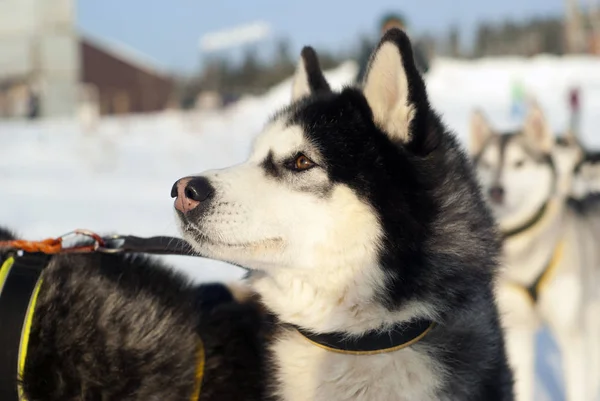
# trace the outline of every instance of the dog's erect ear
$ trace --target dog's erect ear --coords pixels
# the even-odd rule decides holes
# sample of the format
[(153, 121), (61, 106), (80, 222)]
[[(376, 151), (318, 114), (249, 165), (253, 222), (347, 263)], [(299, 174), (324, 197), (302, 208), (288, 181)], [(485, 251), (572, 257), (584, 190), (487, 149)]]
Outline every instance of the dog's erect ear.
[(314, 93), (323, 92), (330, 92), (331, 90), (329, 85), (325, 78), (321, 69), (317, 55), (313, 48), (307, 46), (302, 49), (301, 56), (297, 66), (293, 80), (292, 91), (292, 102), (296, 101), (301, 98)]
[(552, 151), (555, 141), (554, 137), (543, 113), (538, 103), (536, 102), (531, 105), (523, 128), (523, 132), (528, 143), (533, 149), (546, 153), (550, 153)]
[(481, 152), (488, 141), (494, 134), (492, 128), (487, 119), (481, 110), (477, 109), (472, 113), (470, 125), (470, 132), (469, 151), (472, 156), (476, 156)]
[(422, 124), (428, 110), (428, 104), (424, 83), (416, 67), (413, 57), (412, 47), (410, 41), (405, 33), (398, 29), (390, 29), (385, 34), (371, 57), (368, 69), (363, 84), (363, 92), (371, 108), (375, 122), (393, 138), (408, 142), (414, 132), (421, 132), (420, 127), (416, 127), (413, 122), (418, 119)]
[(571, 146), (580, 146), (579, 139), (577, 134), (574, 129), (570, 128), (569, 128), (564, 135), (564, 139), (567, 144)]

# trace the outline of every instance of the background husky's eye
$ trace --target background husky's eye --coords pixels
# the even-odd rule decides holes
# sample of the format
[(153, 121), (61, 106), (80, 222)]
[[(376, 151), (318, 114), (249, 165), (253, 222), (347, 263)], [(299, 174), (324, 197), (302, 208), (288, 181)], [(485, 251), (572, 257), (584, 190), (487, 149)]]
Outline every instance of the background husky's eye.
[(315, 166), (315, 163), (306, 156), (305, 155), (300, 153), (295, 157), (290, 165), (291, 169), (295, 171), (304, 171), (309, 169)]
[(525, 162), (523, 159), (519, 159), (521, 160), (517, 160), (514, 164), (515, 168), (519, 168), (523, 166)]

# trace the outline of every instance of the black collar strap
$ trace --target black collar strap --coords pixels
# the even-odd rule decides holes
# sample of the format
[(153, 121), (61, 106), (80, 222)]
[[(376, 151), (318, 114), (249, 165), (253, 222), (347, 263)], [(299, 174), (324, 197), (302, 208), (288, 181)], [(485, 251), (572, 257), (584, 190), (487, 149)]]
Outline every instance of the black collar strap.
[(340, 332), (335, 332), (320, 334), (316, 334), (296, 326), (295, 327), (298, 332), (314, 345), (332, 352), (353, 355), (371, 355), (392, 352), (411, 346), (421, 340), (434, 327), (435, 323), (427, 319), (419, 319), (407, 323), (403, 323), (396, 326), (390, 330), (382, 331), (372, 330), (359, 337), (348, 337), (348, 333)]
[(527, 222), (522, 225), (518, 227), (502, 233), (503, 240), (515, 236), (528, 230), (534, 226), (543, 218), (548, 207), (549, 201), (546, 201), (539, 209)]
[(24, 400), (18, 385), (18, 380), (23, 371), (27, 348), (34, 304), (39, 286), (41, 273), (50, 260), (50, 256), (36, 253), (24, 253), (23, 256), (10, 257), (5, 261), (0, 261), (0, 321), (2, 325), (0, 332), (0, 401), (11, 401)]

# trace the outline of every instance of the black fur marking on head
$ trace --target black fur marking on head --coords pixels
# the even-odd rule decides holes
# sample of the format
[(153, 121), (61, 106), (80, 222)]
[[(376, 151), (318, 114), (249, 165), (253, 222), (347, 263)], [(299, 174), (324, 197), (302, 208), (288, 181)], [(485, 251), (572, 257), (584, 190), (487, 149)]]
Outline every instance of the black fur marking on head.
[(264, 170), (267, 176), (275, 178), (281, 178), (282, 175), (279, 169), (274, 160), (274, 156), (272, 151), (269, 151), (268, 155), (266, 157), (261, 164), (261, 166)]
[(307, 75), (309, 87), (312, 93), (326, 93), (331, 91), (330, 87), (323, 74), (320, 65), (316, 52), (312, 47), (306, 46), (301, 50), (301, 55)]
[(593, 166), (597, 164), (600, 164), (600, 152), (589, 151), (584, 153), (583, 157), (581, 159), (576, 165), (574, 169), (574, 173), (576, 174), (580, 172), (582, 168), (586, 165)]

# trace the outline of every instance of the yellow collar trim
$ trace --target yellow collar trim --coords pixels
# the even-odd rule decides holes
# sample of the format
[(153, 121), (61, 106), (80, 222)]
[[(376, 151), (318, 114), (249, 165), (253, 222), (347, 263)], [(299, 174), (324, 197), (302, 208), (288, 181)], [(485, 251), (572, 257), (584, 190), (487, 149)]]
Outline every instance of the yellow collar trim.
[(403, 349), (415, 344), (426, 336), (431, 330), (435, 326), (435, 322), (432, 322), (427, 329), (418, 336), (407, 342), (393, 347), (382, 349), (370, 351), (356, 351), (344, 350), (330, 347), (316, 342), (305, 336), (300, 334), (305, 339), (313, 345), (325, 350), (336, 353), (348, 355), (354, 355), (358, 356), (363, 355), (374, 355), (393, 352)]

